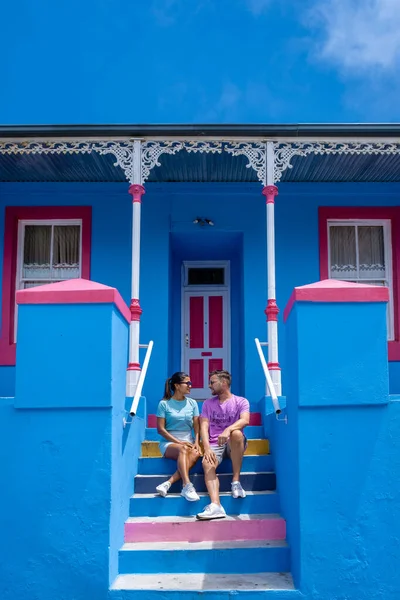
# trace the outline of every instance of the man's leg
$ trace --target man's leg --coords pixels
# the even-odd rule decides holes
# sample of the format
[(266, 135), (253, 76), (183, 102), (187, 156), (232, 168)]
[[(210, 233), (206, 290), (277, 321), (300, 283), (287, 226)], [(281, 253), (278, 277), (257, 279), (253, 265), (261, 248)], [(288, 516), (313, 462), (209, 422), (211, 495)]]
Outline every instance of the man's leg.
[(219, 488), (219, 482), (218, 478), (216, 474), (216, 465), (203, 460), (203, 468), (205, 477), (205, 481), (208, 492), (212, 503), (220, 505)]
[(234, 430), (231, 434), (228, 443), (228, 451), (230, 455), (232, 463), (233, 475), (233, 482), (240, 482), (240, 475), (244, 452), (245, 450), (245, 440), (243, 432), (240, 430)]

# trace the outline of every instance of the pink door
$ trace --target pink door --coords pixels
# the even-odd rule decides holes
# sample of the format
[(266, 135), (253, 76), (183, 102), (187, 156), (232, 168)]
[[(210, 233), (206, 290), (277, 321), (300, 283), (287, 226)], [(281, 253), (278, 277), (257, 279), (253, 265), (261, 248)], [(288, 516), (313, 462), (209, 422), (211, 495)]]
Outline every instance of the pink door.
[(184, 295), (184, 338), (183, 343), (184, 369), (190, 376), (193, 385), (191, 396), (197, 399), (203, 399), (210, 396), (208, 385), (209, 373), (216, 369), (230, 369), (229, 361), (228, 342), (229, 338), (228, 305), (228, 291), (199, 292), (201, 291), (192, 292), (186, 291)]

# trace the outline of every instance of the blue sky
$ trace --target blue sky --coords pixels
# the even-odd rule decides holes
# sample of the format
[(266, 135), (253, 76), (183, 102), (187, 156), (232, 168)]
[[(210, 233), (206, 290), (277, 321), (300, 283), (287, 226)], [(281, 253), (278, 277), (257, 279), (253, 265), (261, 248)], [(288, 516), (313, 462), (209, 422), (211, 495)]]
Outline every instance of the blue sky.
[(400, 0), (33, 0), (22, 0), (0, 4), (0, 124), (108, 123), (186, 123), (387, 122), (400, 121)]

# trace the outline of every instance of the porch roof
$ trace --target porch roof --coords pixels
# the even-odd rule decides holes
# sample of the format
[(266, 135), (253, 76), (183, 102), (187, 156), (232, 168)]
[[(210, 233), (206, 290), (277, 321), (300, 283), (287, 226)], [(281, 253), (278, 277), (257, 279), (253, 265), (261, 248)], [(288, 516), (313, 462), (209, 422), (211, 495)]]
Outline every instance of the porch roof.
[[(293, 153), (289, 163), (291, 167), (282, 169), (280, 182), (400, 182), (400, 124), (325, 124), (245, 125), (86, 125), (38, 126), (0, 126), (0, 182), (126, 182), (126, 176), (121, 166), (115, 166), (115, 155), (95, 152), (81, 153), (28, 153), (20, 152), (2, 153), (1, 146), (9, 142), (22, 146), (37, 142), (108, 141), (129, 142), (137, 137), (143, 140), (193, 140), (237, 142), (245, 141), (259, 143), (273, 141), (277, 146), (311, 142), (324, 144), (352, 142), (366, 144), (386, 143), (399, 148), (396, 152), (328, 153), (311, 152), (303, 156)], [(192, 153), (184, 149), (174, 154), (162, 154), (159, 161), (162, 165), (151, 168), (147, 182), (258, 182), (257, 173), (253, 168), (248, 168), (248, 156), (233, 156), (229, 152), (213, 153)]]

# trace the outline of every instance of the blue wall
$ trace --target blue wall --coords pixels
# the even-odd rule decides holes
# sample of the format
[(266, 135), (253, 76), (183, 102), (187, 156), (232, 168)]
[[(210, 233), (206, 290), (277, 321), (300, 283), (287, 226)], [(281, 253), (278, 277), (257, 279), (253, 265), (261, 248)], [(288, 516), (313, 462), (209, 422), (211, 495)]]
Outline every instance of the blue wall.
[(308, 600), (329, 600), (334, 597), (349, 600), (373, 600), (378, 597), (396, 600), (400, 589), (400, 573), (398, 569), (398, 551), (400, 535), (400, 500), (398, 492), (398, 475), (400, 471), (400, 401), (388, 396), (388, 378), (386, 332), (386, 308), (384, 303), (345, 304), (300, 302), (295, 304), (286, 325), (288, 374), (286, 414), (288, 419), (287, 425), (271, 416), (267, 416), (267, 428), (271, 433), (271, 447), (274, 455), (283, 516), (287, 519), (287, 536), (291, 547), (292, 571), (296, 584)]
[[(3, 567), (0, 579), (0, 597), (4, 600), (25, 600), (27, 596), (48, 600), (58, 597), (85, 600), (89, 597), (106, 600), (109, 586), (117, 574), (117, 553), (123, 542), (123, 526), (128, 514), (129, 498), (133, 491), (133, 478), (136, 473), (140, 444), (144, 436), (145, 416), (143, 402), (140, 416), (124, 430), (122, 420), (125, 415), (125, 380), (128, 334), (128, 324), (112, 305), (88, 305), (24, 306), (20, 307), (19, 337), (16, 376), (17, 395), (15, 401), (0, 399), (0, 458), (3, 484), (0, 499), (0, 563)], [(78, 348), (84, 358), (76, 362)], [(81, 335), (75, 336), (78, 324), (81, 328)], [(43, 332), (37, 337), (37, 327)]]
[[(172, 370), (180, 369), (179, 346), (180, 274), (177, 267), (182, 259), (210, 257), (231, 259), (234, 289), (232, 299), (233, 369), (236, 391), (246, 394), (254, 403), (263, 395), (263, 377), (254, 346), (254, 337), (266, 339), (265, 307), (266, 303), (266, 257), (265, 202), (258, 184), (148, 184), (142, 206), (142, 243), (140, 299), (142, 308), (141, 342), (156, 341), (144, 392), (149, 400), (149, 412), (153, 411), (162, 393), (164, 380)], [(282, 313), (293, 287), (319, 280), (318, 206), (339, 205), (350, 206), (399, 205), (400, 185), (394, 184), (281, 184), (276, 202), (277, 301), (281, 310), (279, 328), (280, 362), (285, 370), (285, 338), (282, 326)], [(128, 304), (130, 300), (131, 222), (131, 198), (127, 192), (127, 184), (0, 184), (0, 197), (3, 205), (91, 205), (93, 213), (92, 234), (92, 279), (117, 288)], [(0, 396), (14, 395), (14, 368), (0, 367)], [(400, 391), (400, 363), (390, 363), (390, 388), (393, 393)], [(203, 231), (191, 222), (198, 215), (211, 218), (216, 226)], [(0, 211), (0, 235), (4, 230), (4, 211)], [(244, 323), (239, 319), (242, 313), (245, 317)], [(3, 263), (0, 256), (0, 276)], [(242, 291), (236, 293), (242, 282)]]

